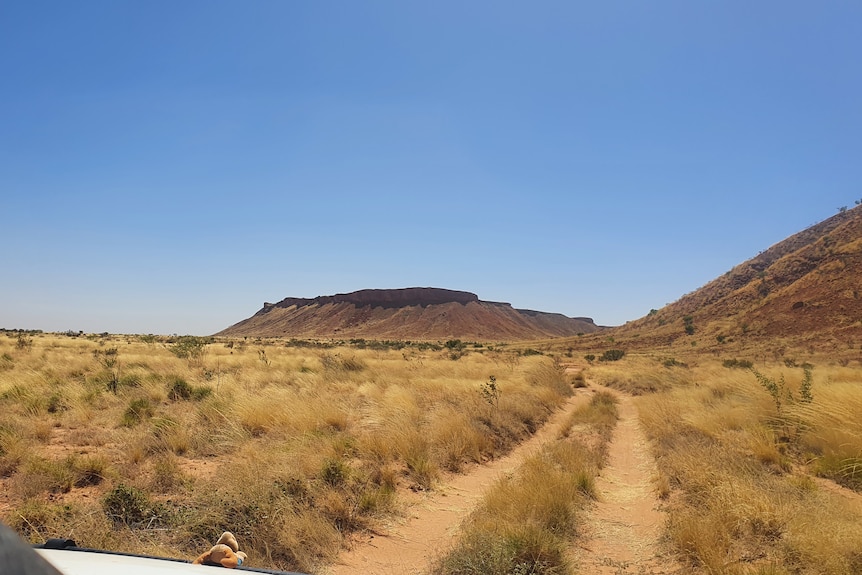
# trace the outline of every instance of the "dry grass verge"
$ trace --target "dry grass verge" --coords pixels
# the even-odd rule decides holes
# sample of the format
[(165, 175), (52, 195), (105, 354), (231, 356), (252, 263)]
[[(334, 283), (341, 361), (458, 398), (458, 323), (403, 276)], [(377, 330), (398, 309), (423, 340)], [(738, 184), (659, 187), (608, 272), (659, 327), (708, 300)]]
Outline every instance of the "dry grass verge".
[(862, 452), (857, 408), (862, 397), (858, 372), (828, 368), (814, 368), (810, 400), (804, 400), (802, 369), (762, 368), (767, 384), (748, 370), (728, 369), (712, 363), (689, 371), (691, 384), (674, 386), (670, 391), (641, 398), (639, 405), (643, 424), (654, 443), (670, 514), (669, 535), (696, 573), (737, 575), (748, 574), (797, 574), (848, 575), (862, 573), (862, 506), (858, 497), (846, 497), (832, 489), (822, 489), (808, 474), (836, 475), (851, 487), (854, 475), (831, 461), (848, 462)]

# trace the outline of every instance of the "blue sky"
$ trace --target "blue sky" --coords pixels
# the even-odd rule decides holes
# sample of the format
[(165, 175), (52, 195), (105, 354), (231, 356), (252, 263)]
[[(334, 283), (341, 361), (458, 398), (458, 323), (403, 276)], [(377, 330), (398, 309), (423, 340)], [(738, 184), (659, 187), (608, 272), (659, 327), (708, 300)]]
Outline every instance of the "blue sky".
[(256, 312), (263, 302), (365, 289), (429, 286), (472, 291), (482, 298), (619, 325), (673, 301), (768, 247), (862, 198), (862, 34), (862, 4), (855, 2), (631, 2), (337, 2), (182, 0), (35, 1), (0, 4), (0, 279), (0, 327), (128, 333), (213, 333)]

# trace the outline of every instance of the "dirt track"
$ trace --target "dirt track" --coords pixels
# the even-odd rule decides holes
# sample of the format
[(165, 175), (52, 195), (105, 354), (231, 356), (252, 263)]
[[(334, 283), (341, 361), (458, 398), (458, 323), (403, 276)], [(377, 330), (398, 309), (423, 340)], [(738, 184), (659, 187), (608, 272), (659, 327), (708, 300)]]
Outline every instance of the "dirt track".
[[(655, 465), (637, 420), (636, 410), (630, 398), (616, 393), (620, 400), (620, 420), (611, 443), (608, 463), (597, 482), (599, 501), (584, 518), (588, 537), (573, 545), (573, 553), (582, 573), (624, 575), (665, 575), (678, 571), (676, 563), (661, 556), (659, 538), (664, 520), (651, 484)], [(501, 474), (515, 470), (526, 457), (540, 449), (543, 444), (556, 438), (567, 415), (590, 399), (594, 389), (578, 389), (576, 394), (566, 402), (534, 436), (505, 457), (473, 469), (465, 475), (453, 476), (431, 493), (405, 495), (408, 501), (406, 518), (387, 526), (387, 533), (356, 541), (350, 550), (343, 552), (331, 570), (332, 575), (414, 575), (427, 572), (430, 563), (451, 545), (462, 520), (477, 505), (485, 491)]]
[(585, 390), (578, 390), (531, 439), (520, 445), (508, 455), (485, 465), (475, 467), (466, 474), (451, 477), (433, 492), (424, 494), (408, 494), (408, 507), (406, 519), (390, 526), (387, 533), (356, 542), (349, 551), (342, 553), (332, 571), (333, 575), (411, 575), (426, 572), (431, 561), (448, 547), (457, 533), (463, 518), (477, 505), (485, 491), (501, 474), (515, 470), (525, 458), (540, 449), (544, 443), (555, 438), (567, 414), (588, 401), (591, 394)]
[(645, 436), (639, 425), (637, 412), (631, 398), (620, 393), (613, 392), (619, 399), (618, 408), (620, 416), (609, 450), (609, 458), (596, 483), (599, 500), (583, 520), (589, 537), (580, 543), (577, 555), (581, 572), (599, 575), (664, 575), (678, 572), (680, 568), (672, 559), (663, 556), (660, 541), (666, 516), (658, 507), (659, 503), (653, 488), (652, 479), (657, 471)]

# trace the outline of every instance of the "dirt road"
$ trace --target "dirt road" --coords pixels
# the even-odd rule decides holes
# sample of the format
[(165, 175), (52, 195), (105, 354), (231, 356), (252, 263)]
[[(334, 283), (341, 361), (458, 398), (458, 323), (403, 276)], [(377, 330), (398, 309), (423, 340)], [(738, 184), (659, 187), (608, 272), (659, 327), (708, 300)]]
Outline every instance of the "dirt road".
[(429, 493), (407, 494), (408, 506), (406, 520), (391, 525), (385, 535), (372, 537), (356, 542), (350, 550), (343, 552), (331, 570), (332, 575), (413, 575), (426, 572), (430, 563), (450, 545), (458, 531), (461, 522), (479, 502), (486, 489), (502, 474), (515, 470), (525, 458), (539, 450), (544, 443), (556, 438), (567, 415), (579, 406), (588, 403), (591, 393), (581, 389), (568, 400), (532, 438), (520, 445), (509, 454), (486, 465), (477, 466), (466, 474), (449, 477), (445, 483)]
[[(619, 399), (620, 418), (609, 449), (609, 460), (596, 483), (600, 501), (591, 508), (584, 520), (586, 537), (573, 544), (573, 551), (581, 573), (604, 575), (668, 575), (679, 571), (678, 565), (670, 558), (663, 556), (659, 539), (665, 520), (652, 487), (655, 464), (638, 422), (636, 409), (630, 397), (614, 392)], [(465, 475), (452, 476), (432, 493), (408, 494), (406, 518), (388, 526), (385, 535), (369, 536), (354, 543), (351, 549), (342, 553), (331, 571), (332, 575), (415, 575), (426, 573), (431, 562), (450, 546), (459, 529), (461, 522), (479, 502), (486, 489), (503, 473), (514, 471), (526, 457), (539, 450), (544, 443), (556, 439), (567, 416), (576, 408), (587, 403), (597, 387), (579, 389), (532, 438), (503, 458), (475, 468)]]
[(680, 566), (671, 558), (663, 554), (660, 539), (667, 515), (659, 509), (659, 502), (651, 482), (656, 472), (655, 462), (638, 421), (637, 410), (629, 396), (609, 390), (617, 396), (620, 417), (609, 448), (609, 460), (595, 483), (599, 500), (583, 520), (588, 538), (579, 542), (577, 557), (581, 572), (599, 575), (664, 575), (680, 572)]

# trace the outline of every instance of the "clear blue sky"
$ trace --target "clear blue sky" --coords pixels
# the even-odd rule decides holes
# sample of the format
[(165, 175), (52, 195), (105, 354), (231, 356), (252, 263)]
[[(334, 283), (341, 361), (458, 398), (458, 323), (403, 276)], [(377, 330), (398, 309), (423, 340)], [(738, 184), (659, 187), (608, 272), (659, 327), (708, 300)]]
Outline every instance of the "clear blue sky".
[(32, 0), (0, 3), (0, 327), (128, 333), (212, 333), (253, 314), (266, 301), (340, 293), (361, 289), (430, 286), (471, 291), (486, 299), (619, 325), (675, 300), (757, 253), (862, 198), (862, 3), (855, 1), (385, 2)]

